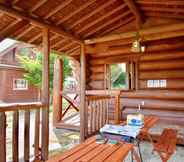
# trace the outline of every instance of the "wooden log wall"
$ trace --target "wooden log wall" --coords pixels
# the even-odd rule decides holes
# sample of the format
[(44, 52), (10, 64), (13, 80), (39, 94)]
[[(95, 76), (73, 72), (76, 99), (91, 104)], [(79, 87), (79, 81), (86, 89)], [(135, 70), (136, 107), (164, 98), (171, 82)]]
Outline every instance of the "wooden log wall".
[[(184, 93), (184, 47), (182, 41), (184, 38), (182, 37), (176, 39), (172, 38), (173, 39), (160, 40), (147, 42), (145, 43), (146, 49), (145, 53), (131, 53), (130, 49), (131, 45), (122, 40), (107, 42), (103, 43), (99, 43), (95, 45), (88, 46), (90, 58), (88, 60), (89, 65), (90, 76), (87, 83), (90, 90), (101, 90), (106, 89), (106, 82), (107, 74), (106, 64), (114, 63), (118, 63), (128, 61), (134, 61), (136, 64), (136, 68), (137, 86), (134, 90), (121, 92), (121, 108), (125, 108), (123, 116), (124, 118), (127, 113), (131, 113), (136, 111), (139, 103), (140, 105), (143, 100), (145, 104), (142, 111), (146, 114), (153, 114), (158, 115), (161, 119), (163, 121), (180, 124), (184, 123), (184, 101), (182, 97)], [(147, 80), (159, 80), (163, 79), (167, 80), (167, 88), (147, 88)], [(109, 112), (110, 118), (114, 117), (114, 112), (113, 107)], [(97, 53), (92, 53), (91, 51), (95, 51)]]

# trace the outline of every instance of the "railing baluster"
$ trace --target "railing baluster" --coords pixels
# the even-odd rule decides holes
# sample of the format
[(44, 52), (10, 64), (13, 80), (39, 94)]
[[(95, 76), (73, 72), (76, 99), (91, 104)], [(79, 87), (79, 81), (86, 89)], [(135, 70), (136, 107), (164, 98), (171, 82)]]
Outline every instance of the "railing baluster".
[(89, 110), (88, 104), (89, 106), (89, 103), (87, 99), (85, 99), (86, 101), (86, 107), (85, 116), (86, 114), (85, 121), (85, 138), (87, 138), (88, 134), (88, 128), (89, 130), (88, 125), (89, 113), (87, 112), (89, 112), (88, 108)]
[(6, 117), (5, 112), (1, 112), (0, 115), (0, 162), (6, 162)]
[(89, 113), (90, 117), (89, 116), (90, 127), (90, 131), (87, 133), (92, 134), (93, 128), (93, 109), (91, 99), (89, 102), (89, 111), (90, 109)]
[(99, 106), (100, 112), (100, 129), (103, 125), (103, 99), (102, 99), (98, 102), (100, 102), (100, 108)]
[(99, 127), (100, 121), (100, 115), (99, 111), (100, 113), (99, 108), (99, 100), (96, 100), (96, 131), (98, 131), (100, 126)]
[(26, 110), (24, 116), (24, 160), (25, 162), (29, 162), (30, 147), (30, 110)]
[(95, 100), (92, 101), (93, 117), (93, 132), (97, 131), (96, 130), (96, 122), (95, 124), (96, 120), (96, 107)]
[(12, 142), (13, 158), (13, 162), (18, 162), (19, 160), (19, 114), (18, 110), (16, 111), (14, 111), (13, 114), (13, 132), (12, 134), (13, 138), (12, 136), (13, 142)]
[(40, 160), (40, 147), (39, 149), (40, 141), (40, 135), (39, 137), (40, 133), (40, 109), (37, 109), (35, 112), (35, 130), (34, 145), (34, 149), (35, 161)]

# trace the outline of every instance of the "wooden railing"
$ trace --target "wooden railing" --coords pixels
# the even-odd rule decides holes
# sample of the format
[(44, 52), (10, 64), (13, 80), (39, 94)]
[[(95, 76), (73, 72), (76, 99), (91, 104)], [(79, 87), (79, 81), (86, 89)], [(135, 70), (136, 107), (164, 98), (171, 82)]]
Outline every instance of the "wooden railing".
[(119, 123), (120, 119), (120, 91), (116, 91), (98, 90), (89, 90), (91, 91), (86, 91), (86, 117), (85, 121), (86, 125), (86, 129), (85, 131), (86, 137), (88, 137), (98, 132), (100, 128), (104, 126), (107, 123), (109, 123), (109, 105), (112, 101), (113, 99), (115, 114), (113, 123)]
[[(7, 137), (6, 131), (8, 122), (7, 121), (7, 114), (11, 115), (9, 112), (12, 112), (12, 117), (13, 117), (12, 123), (12, 161), (15, 162), (19, 162), (21, 157), (19, 157), (19, 148), (21, 140), (20, 142), (19, 140), (20, 136), (19, 132), (20, 128), (19, 122), (20, 123), (20, 112), (21, 114), (21, 119), (23, 113), (23, 120), (21, 120), (22, 123), (23, 121), (24, 129), (20, 131), (24, 132), (23, 142), (24, 142), (23, 152), (23, 161), (28, 162), (30, 161), (30, 157), (32, 156), (32, 160), (36, 161), (40, 161), (46, 157), (40, 157), (45, 153), (41, 153), (46, 149), (42, 149), (42, 145), (43, 145), (40, 140), (47, 135), (45, 134), (40, 133), (43, 132), (48, 133), (48, 129), (42, 126), (43, 122), (43, 119), (41, 123), (41, 111), (45, 109), (47, 107), (46, 106), (39, 102), (34, 103), (8, 104), (0, 105), (0, 162), (6, 162), (7, 158), (7, 155), (11, 152), (7, 152), (7, 145), (6, 141)], [(30, 141), (34, 141), (32, 146), (34, 150), (34, 151), (33, 155), (31, 155), (30, 150)], [(34, 130), (30, 129), (30, 124), (34, 124)], [(44, 141), (43, 139), (42, 142)]]
[(100, 128), (104, 126), (107, 122), (108, 124), (108, 108), (109, 96), (88, 96), (87, 95), (86, 100), (87, 114), (88, 112), (87, 119), (88, 123), (86, 127), (87, 129), (86, 131), (87, 137), (94, 134), (98, 132)]

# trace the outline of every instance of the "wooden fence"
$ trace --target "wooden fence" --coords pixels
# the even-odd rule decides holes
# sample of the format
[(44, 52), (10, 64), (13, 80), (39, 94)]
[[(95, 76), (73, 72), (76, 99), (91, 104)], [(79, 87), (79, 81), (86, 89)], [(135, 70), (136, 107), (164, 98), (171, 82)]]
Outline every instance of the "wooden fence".
[[(42, 110), (46, 108), (42, 103), (38, 102), (35, 103), (14, 104), (10, 104), (0, 105), (0, 162), (6, 162), (7, 160), (7, 142), (6, 144), (7, 136), (6, 132), (7, 128), (7, 114), (8, 112), (12, 112), (12, 119), (13, 117), (12, 124), (13, 122), (12, 129), (12, 158), (13, 162), (19, 162), (21, 157), (19, 157), (19, 150), (20, 142), (19, 140), (20, 136), (19, 132), (20, 128), (19, 122), (20, 122), (20, 113), (24, 115), (24, 120), (22, 120), (24, 125), (24, 136), (24, 147), (23, 158), (25, 162), (29, 162), (31, 157), (30, 152), (30, 142), (32, 137), (34, 142), (33, 148), (34, 146), (34, 158), (32, 158), (36, 161), (40, 161), (45, 158), (40, 156), (43, 154), (42, 152), (46, 149), (42, 149), (42, 146), (41, 139), (46, 135), (41, 133), (43, 132), (48, 133), (48, 129), (42, 126), (43, 122), (41, 115)], [(34, 122), (34, 130), (30, 130), (30, 123)], [(34, 113), (34, 120), (33, 122), (31, 117), (30, 119), (30, 113)]]

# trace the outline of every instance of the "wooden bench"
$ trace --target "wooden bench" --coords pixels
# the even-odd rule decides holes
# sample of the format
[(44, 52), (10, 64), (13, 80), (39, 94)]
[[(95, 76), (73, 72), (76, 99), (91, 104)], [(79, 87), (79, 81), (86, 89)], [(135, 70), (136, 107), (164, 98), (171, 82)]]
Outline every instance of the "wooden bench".
[(158, 142), (155, 144), (154, 145), (154, 150), (152, 151), (157, 151), (162, 160), (162, 162), (167, 162), (168, 160), (175, 151), (176, 150), (177, 134), (177, 130), (171, 129), (164, 129), (164, 130), (159, 138)]

